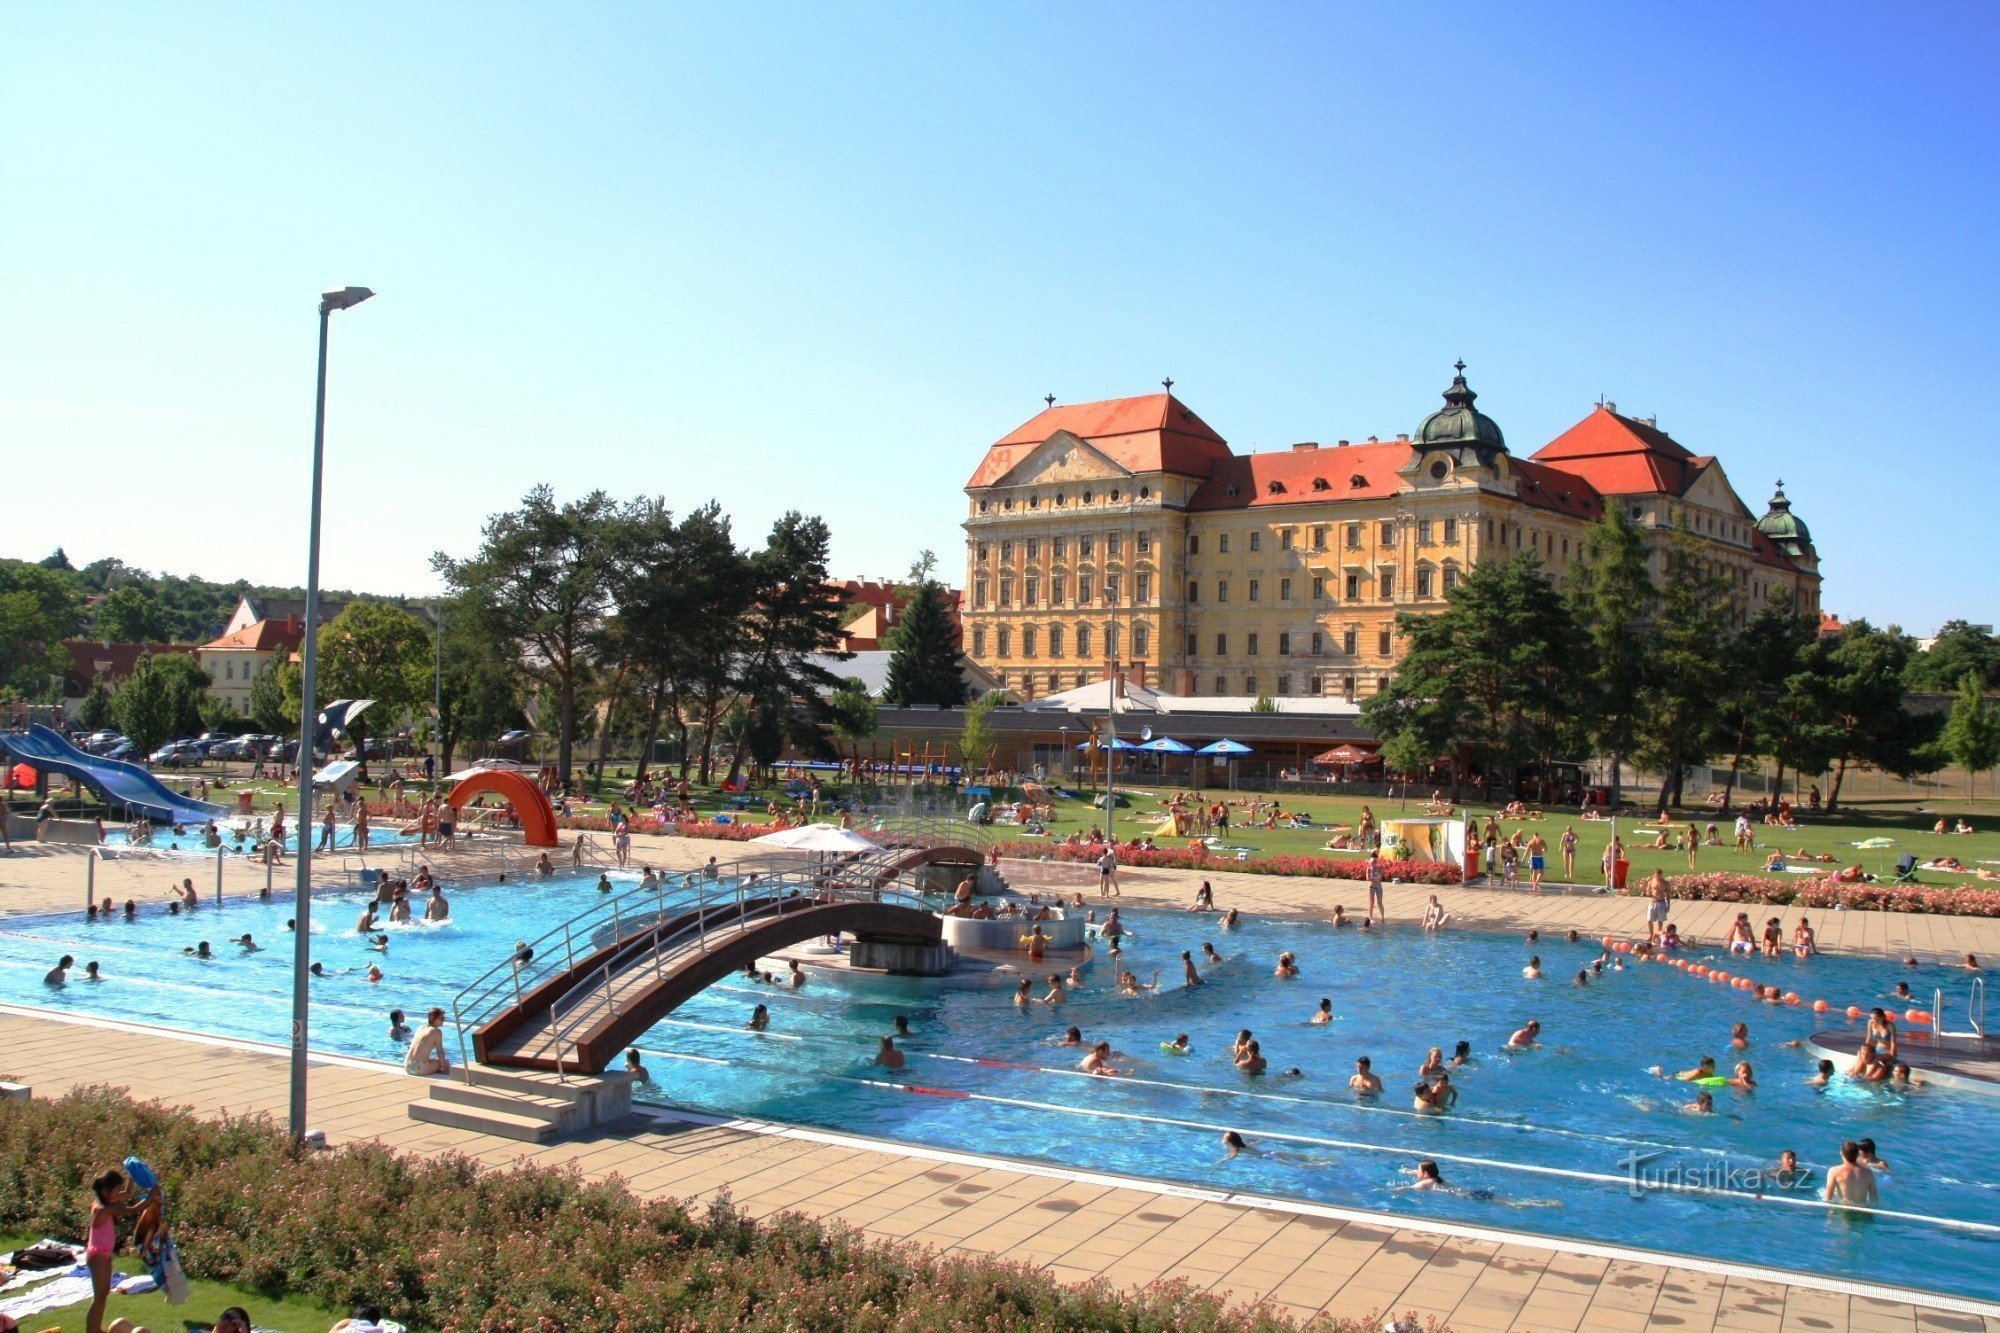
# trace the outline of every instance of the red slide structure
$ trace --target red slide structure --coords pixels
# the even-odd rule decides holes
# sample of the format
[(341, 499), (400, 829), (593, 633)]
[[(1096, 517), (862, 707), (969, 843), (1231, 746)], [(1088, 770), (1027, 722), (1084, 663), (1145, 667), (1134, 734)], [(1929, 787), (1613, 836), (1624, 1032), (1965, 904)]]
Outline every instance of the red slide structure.
[(520, 822), (527, 845), (552, 848), (558, 846), (554, 809), (543, 790), (524, 774), (509, 770), (482, 770), (463, 778), (454, 786), (447, 799), (456, 810), (473, 797), (485, 793), (497, 794), (512, 803)]

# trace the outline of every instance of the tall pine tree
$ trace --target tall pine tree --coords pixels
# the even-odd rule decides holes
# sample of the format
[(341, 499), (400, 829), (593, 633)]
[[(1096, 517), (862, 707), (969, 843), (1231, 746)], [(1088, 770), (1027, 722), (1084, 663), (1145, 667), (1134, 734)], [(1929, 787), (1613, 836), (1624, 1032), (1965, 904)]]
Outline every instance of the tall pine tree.
[(965, 702), (966, 692), (956, 631), (945, 590), (937, 581), (926, 578), (917, 584), (899, 623), (892, 630), (887, 641), (891, 654), (884, 697), (891, 705), (953, 707)]
[(1635, 745), (1651, 659), (1648, 638), (1657, 598), (1644, 537), (1620, 504), (1613, 502), (1582, 534), (1580, 561), (1572, 570), (1565, 592), (1572, 616), (1589, 639), (1589, 686), (1583, 696), (1593, 744), (1611, 759), (1610, 782), (1612, 809), (1621, 801), (1623, 762)]

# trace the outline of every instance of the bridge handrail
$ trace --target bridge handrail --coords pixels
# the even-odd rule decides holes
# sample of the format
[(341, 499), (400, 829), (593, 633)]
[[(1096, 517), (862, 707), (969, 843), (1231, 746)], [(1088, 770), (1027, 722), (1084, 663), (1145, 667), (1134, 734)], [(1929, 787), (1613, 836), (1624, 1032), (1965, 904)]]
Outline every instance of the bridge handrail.
[(629, 916), (635, 921), (648, 919), (645, 908), (650, 903), (655, 922), (666, 912), (670, 895), (677, 904), (689, 898), (705, 900), (709, 885), (741, 880), (748, 871), (737, 861), (710, 871), (706, 867), (663, 875), (651, 889), (642, 885), (606, 897), (526, 943), (530, 962), (518, 966), (519, 948), (467, 985), (453, 999), (451, 1010), (458, 1035), (462, 1062), (466, 1062), (467, 1030), (483, 1024), (510, 1003), (518, 1005), (524, 995), (557, 973), (575, 968), (578, 940), (586, 942), (585, 957), (600, 947), (593, 942), (597, 929), (608, 923), (621, 935), (623, 922)]
[[(670, 934), (657, 933), (634, 953), (620, 948), (550, 1005), (554, 1057), (559, 1078), (565, 1076), (563, 1050), (567, 1044), (573, 1062), (581, 1068), (574, 1032), (604, 1011), (618, 1013), (613, 983), (620, 977), (651, 967), (657, 979), (664, 976), (663, 960), (695, 943), (697, 953), (707, 953), (713, 936), (740, 936), (754, 925), (783, 912), (786, 896), (783, 890), (805, 880), (803, 897), (818, 906), (841, 902), (888, 902), (930, 911), (920, 895), (892, 889), (835, 887), (822, 879), (815, 885), (810, 875), (777, 874), (760, 876), (754, 884), (738, 878), (731, 914), (712, 921), (704, 904), (696, 921)], [(768, 892), (778, 888), (775, 898)]]

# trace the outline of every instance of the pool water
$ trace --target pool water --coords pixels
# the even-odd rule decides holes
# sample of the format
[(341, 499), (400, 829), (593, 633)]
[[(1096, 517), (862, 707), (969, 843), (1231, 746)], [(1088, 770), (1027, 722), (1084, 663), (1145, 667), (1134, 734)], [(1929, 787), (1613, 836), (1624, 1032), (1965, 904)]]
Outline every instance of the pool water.
[[(1598, 945), (1463, 932), (1425, 938), (1409, 928), (1367, 934), (1294, 918), (1257, 919), (1223, 933), (1212, 916), (1135, 911), (1126, 960), (1145, 979), (1158, 967), (1163, 989), (1139, 999), (1111, 995), (1101, 955), (1067, 1005), (1016, 1010), (1011, 988), (901, 979), (816, 977), (799, 993), (732, 978), (683, 1007), (640, 1042), (661, 1099), (706, 1110), (1074, 1167), (1985, 1297), (2000, 1289), (2000, 1181), (1992, 1178), (2000, 1099), (1963, 1091), (1805, 1086), (1815, 1058), (1787, 1044), (1839, 1019), (1764, 1004), (1661, 965), (1634, 964), (1575, 986)], [(87, 926), (74, 917), (15, 919), (0, 936), (0, 1000), (283, 1042), (289, 1027), (289, 905), (280, 901)], [(450, 923), (393, 927), (386, 959), (352, 932), (365, 896), (324, 894), (315, 904), (315, 957), (340, 974), (314, 983), (314, 1047), (392, 1060), (386, 1013), (443, 1004), (512, 948), (596, 901), (595, 877), (452, 890)], [(1965, 975), (1844, 956), (1720, 965), (1804, 996), (1870, 1008), (1903, 979), (1922, 997), (1941, 984), (1962, 1003)], [(1849, 1217), (1811, 1203), (1842, 1139), (1872, 1136), (1893, 1170), (1882, 1178), (1882, 1208), (1910, 1216)], [(1428, 1047), (1470, 1041), (1475, 1063), (1453, 1073), (1460, 1100), (1447, 1116), (1415, 1114), (1410, 1090)], [(1647, 1072), (1691, 1067), (1702, 1054), (1754, 1062), (1758, 1090), (1715, 1089), (1714, 1115), (1687, 1112), (1695, 1089)], [(1074, 1071), (1082, 1052), (1053, 1044), (1066, 1024), (1114, 1044), (1128, 1078), (1092, 1078)], [(1806, 1189), (1755, 1191), (1748, 1181), (1790, 1147), (1817, 1173)], [(51, 991), (39, 979), (62, 952), (101, 962), (107, 981)], [(1209, 940), (1226, 956), (1202, 988), (1181, 989), (1179, 953)], [(898, 1014), (911, 1019), (907, 1069), (893, 1075), (869, 1062)], [(1246, 1079), (1228, 1063), (1228, 1043), (1246, 1026), (1259, 1038), (1272, 1074)], [(1386, 1087), (1379, 1099), (1356, 1099), (1344, 1082), (1359, 1054), (1369, 1054)], [(1454, 1192), (1408, 1192), (1409, 1168), (1423, 1156), (1438, 1159)], [(1542, 1049), (1509, 1055), (1500, 1046), (1529, 1017), (1543, 1023)], [(1304, 978), (1279, 982), (1271, 965), (1281, 950), (1296, 952)], [(756, 1002), (772, 1007), (771, 1031), (751, 1034), (741, 1025)], [(1239, 1130), (1254, 1151), (1223, 1162), (1222, 1130)], [(1739, 1056), (1728, 1039), (1734, 1022), (1749, 1022), (1753, 1045)], [(248, 931), (267, 949), (244, 957), (224, 941)], [(180, 953), (202, 938), (222, 957), (204, 964)], [(1334, 1022), (1308, 1024), (1320, 997), (1333, 1000)], [(1174, 1057), (1158, 1048), (1184, 1031), (1193, 1053)], [(1547, 980), (1523, 979), (1529, 953), (1540, 953)], [(374, 960), (388, 975), (374, 986), (358, 975)]]
[[(151, 842), (144, 846), (151, 851), (213, 856), (215, 849), (203, 846), (201, 828), (191, 826), (189, 831), (176, 836), (168, 826), (155, 829)], [(369, 846), (374, 849), (418, 843), (421, 835), (417, 832), (403, 833), (400, 822), (371, 824)], [(257, 854), (251, 844), (253, 840), (248, 834), (239, 847), (231, 833), (238, 825), (233, 821), (225, 821), (222, 827), (224, 848), (233, 853), (253, 856)], [(351, 851), (355, 845), (355, 831), (351, 824), (336, 825), (334, 851)], [(130, 838), (124, 828), (106, 828), (105, 846), (121, 848), (130, 845)], [(296, 850), (297, 834), (292, 830), (287, 838), (291, 850)], [(313, 831), (313, 847), (319, 848), (319, 827), (315, 825)]]

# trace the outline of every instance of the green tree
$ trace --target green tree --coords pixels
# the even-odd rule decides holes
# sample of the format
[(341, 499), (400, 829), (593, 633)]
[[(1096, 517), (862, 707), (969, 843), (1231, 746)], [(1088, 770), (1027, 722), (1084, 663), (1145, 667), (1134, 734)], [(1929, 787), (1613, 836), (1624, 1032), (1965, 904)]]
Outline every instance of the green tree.
[(859, 742), (875, 735), (878, 725), (878, 710), (864, 683), (856, 677), (845, 677), (830, 696), (831, 725), (836, 735), (849, 743), (852, 757), (858, 757)]
[(128, 584), (114, 589), (96, 604), (94, 617), (96, 638), (108, 642), (156, 642), (166, 639), (170, 632), (164, 610), (152, 593), (143, 587)]
[(142, 654), (132, 675), (116, 690), (111, 703), (119, 727), (139, 752), (148, 753), (177, 736), (196, 734), (201, 728), (201, 708), (210, 679), (189, 654)]
[(2000, 712), (1986, 702), (1979, 677), (1969, 670), (1961, 680), (1958, 692), (1940, 737), (1941, 747), (1951, 760), (1966, 771), (1968, 800), (1972, 795), (1977, 774), (2000, 764)]
[(1659, 810), (1679, 804), (1688, 767), (1705, 761), (1725, 743), (1716, 699), (1726, 680), (1734, 634), (1735, 605), (1730, 580), (1707, 561), (1700, 543), (1686, 528), (1684, 518), (1677, 516), (1663, 559), (1656, 628), (1650, 643), (1651, 660), (1635, 734), (1637, 755), (1662, 771)]
[(1966, 673), (1974, 675), (1984, 690), (2000, 690), (2000, 641), (1984, 629), (1962, 620), (1952, 620), (1942, 627), (1930, 648), (1912, 655), (1906, 678), (1909, 689), (1918, 691), (1944, 693), (1959, 690)]
[(1923, 749), (1936, 736), (1940, 719), (1917, 717), (1906, 706), (1904, 679), (1914, 645), (1898, 628), (1877, 629), (1864, 620), (1855, 620), (1833, 636), (1819, 641), (1788, 685), (1819, 763), (1795, 764), (1803, 772), (1820, 772), (1830, 765), (1835, 773), (1826, 803), (1828, 811), (1837, 810), (1847, 769), (1854, 764), (1866, 764), (1899, 776), (1912, 776), (1924, 766)]
[(1251, 712), (1261, 714), (1274, 714), (1279, 712), (1275, 699), (1268, 693), (1259, 693), (1252, 702)]
[(422, 624), (406, 610), (382, 603), (357, 601), (350, 604), (318, 634), (321, 703), (340, 698), (373, 699), (372, 711), (351, 718), (347, 729), (365, 771), (366, 737), (372, 729), (390, 730), (432, 697), (432, 643)]
[(1435, 614), (1400, 614), (1396, 626), (1408, 649), (1391, 683), (1363, 703), (1362, 715), (1397, 761), (1414, 769), (1445, 756), (1452, 759), (1454, 794), (1468, 766), (1503, 778), (1510, 788), (1522, 762), (1552, 759), (1581, 708), (1577, 696), (1580, 674), (1568, 670), (1579, 636), (1561, 594), (1541, 572), (1536, 556), (1524, 551), (1507, 560), (1481, 561), (1446, 597), (1446, 609)]
[(0, 689), (33, 699), (53, 699), (66, 661), (60, 644), (75, 633), (80, 620), (78, 599), (68, 575), (41, 565), (0, 558)]
[(453, 591), (481, 609), (487, 634), (514, 654), (526, 676), (555, 695), (558, 735), (558, 764), (564, 782), (570, 782), (580, 689), (594, 668), (593, 646), (600, 622), (612, 606), (611, 580), (620, 528), (617, 504), (601, 490), (559, 505), (550, 486), (532, 488), (517, 509), (492, 516), (484, 527), (481, 549), (467, 560), (456, 560), (440, 552), (431, 561)]
[(1786, 687), (1815, 641), (1816, 625), (1788, 603), (1762, 608), (1733, 640), (1726, 670), (1717, 695), (1720, 712), (1720, 737), (1731, 753), (1730, 773), (1724, 796), (1725, 810), (1733, 799), (1744, 761), (1757, 754), (1777, 755), (1785, 745), (1791, 724)]
[(883, 698), (893, 706), (955, 707), (964, 702), (967, 692), (958, 640), (958, 632), (944, 588), (934, 580), (926, 577), (915, 585), (901, 619), (892, 629), (886, 643), (891, 653)]
[(38, 562), (41, 568), (52, 571), (71, 572), (74, 568), (62, 547), (58, 546), (52, 553)]
[(970, 777), (974, 769), (986, 771), (998, 744), (998, 736), (991, 723), (993, 711), (1001, 705), (1004, 696), (998, 691), (984, 693), (965, 707), (959, 746), (966, 775)]
[(267, 734), (296, 735), (299, 729), (299, 693), (296, 683), (288, 699), (285, 686), (287, 675), (296, 678), (299, 669), (287, 661), (273, 661), (253, 678), (250, 694), (250, 720), (257, 731)]
[(1650, 641), (1657, 596), (1644, 537), (1621, 504), (1611, 503), (1581, 536), (1578, 562), (1572, 568), (1565, 590), (1571, 616), (1587, 639), (1586, 676), (1579, 693), (1593, 746), (1611, 760), (1610, 797), (1614, 810), (1622, 798), (1623, 762), (1635, 745), (1652, 656)]
[(77, 720), (81, 726), (93, 731), (108, 728), (114, 725), (115, 719), (111, 694), (101, 682), (93, 685), (79, 707), (77, 714)]
[(461, 598), (445, 601), (440, 608), (442, 641), (437, 647), (438, 664), (436, 733), (442, 774), (452, 772), (454, 753), (462, 744), (493, 740), (522, 721), (520, 677), (516, 662), (485, 629), (483, 615)]
[[(818, 655), (848, 656), (835, 652), (844, 616), (843, 598), (827, 577), (831, 534), (823, 520), (790, 511), (775, 523), (764, 547), (749, 558), (755, 593), (743, 624), (743, 643), (736, 679), (758, 726), (777, 725), (795, 748), (816, 757), (835, 753), (829, 732), (830, 712), (825, 697), (840, 679), (815, 659)], [(739, 749), (731, 764), (730, 778), (737, 777), (743, 752)]]

